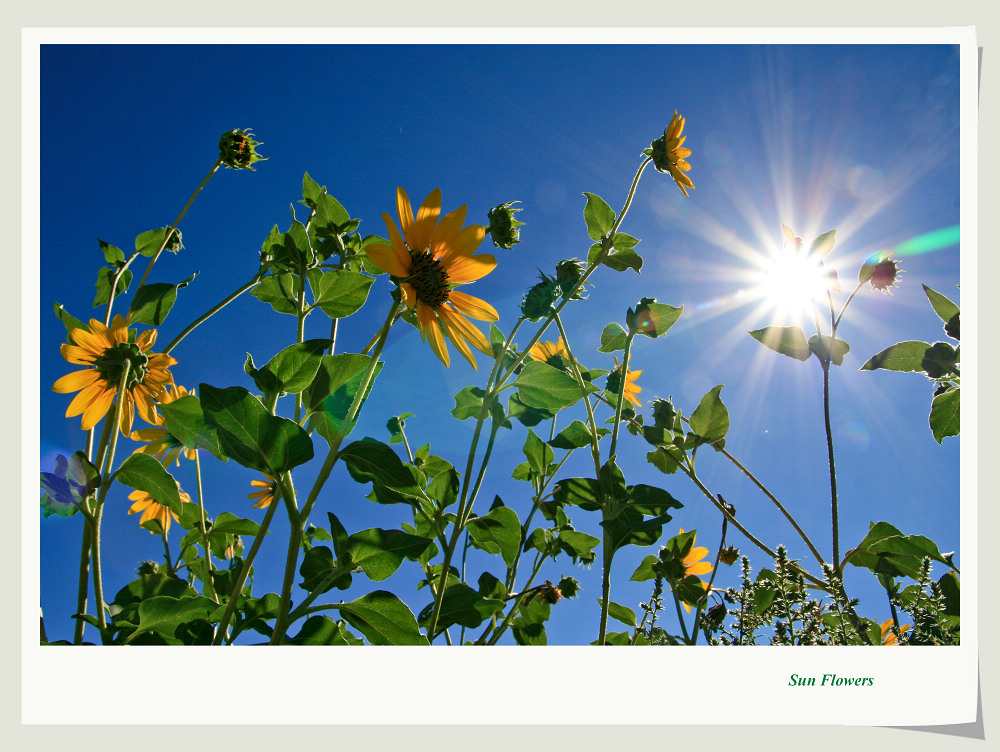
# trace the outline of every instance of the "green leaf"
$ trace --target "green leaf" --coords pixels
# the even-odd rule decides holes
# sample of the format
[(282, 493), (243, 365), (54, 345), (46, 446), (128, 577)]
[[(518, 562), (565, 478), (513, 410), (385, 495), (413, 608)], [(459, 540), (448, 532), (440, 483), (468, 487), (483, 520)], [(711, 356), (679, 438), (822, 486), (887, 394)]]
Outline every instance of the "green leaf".
[(350, 215), (337, 200), (326, 192), (326, 186), (321, 187), (305, 172), (303, 180), (303, 203), (316, 211), (311, 226), (320, 235), (331, 235), (351, 231), (348, 228), (351, 223)]
[[(584, 447), (589, 445), (591, 441), (591, 433), (589, 428), (586, 424), (579, 420), (574, 420), (571, 424), (558, 433), (548, 444), (553, 447), (566, 450)], [(600, 437), (610, 433), (609, 429), (597, 428), (597, 432)]]
[(100, 247), (107, 263), (112, 266), (116, 266), (125, 260), (124, 252), (119, 248), (109, 244), (99, 238), (97, 238)]
[[(610, 600), (607, 611), (609, 616), (631, 627), (637, 627), (636, 614), (630, 609)], [(603, 607), (603, 599), (598, 598), (597, 601)]]
[(960, 435), (960, 387), (955, 386), (938, 395), (933, 398), (929, 421), (935, 439), (940, 445), (945, 437)]
[(319, 273), (316, 269), (309, 277), (315, 300), (314, 305), (318, 307), (332, 319), (347, 318), (362, 308), (375, 278), (348, 270), (336, 270)]
[(877, 574), (887, 575), (891, 577), (904, 576), (917, 580), (924, 557), (948, 565), (948, 559), (942, 555), (933, 541), (923, 536), (914, 535), (906, 536), (888, 522), (871, 523), (868, 533), (859, 546), (848, 553), (845, 558), (852, 565), (869, 569)]
[(750, 335), (769, 348), (779, 353), (799, 360), (806, 361), (813, 355), (801, 329), (797, 326), (781, 327), (770, 326), (762, 329), (750, 331)]
[(603, 263), (607, 266), (615, 270), (620, 272), (630, 268), (639, 273), (643, 264), (643, 259), (632, 248), (625, 248), (605, 257)]
[(393, 450), (386, 445), (371, 438), (366, 438), (361, 441), (354, 442), (341, 450), (338, 456), (345, 463), (353, 479), (360, 483), (373, 482), (374, 490), (378, 497), (380, 489), (386, 489), (408, 499), (430, 501), (424, 490), (424, 483), (420, 472), (411, 465), (404, 464)]
[(363, 645), (362, 641), (345, 629), (343, 625), (327, 616), (319, 615), (312, 615), (304, 622), (298, 634), (287, 642), (294, 645), (319, 645), (342, 646)]
[(842, 365), (845, 354), (850, 351), (850, 347), (845, 341), (838, 339), (834, 339), (831, 347), (831, 338), (826, 335), (813, 335), (808, 342), (809, 349), (819, 358), (821, 362), (825, 362), (829, 351), (830, 360), (833, 364), (838, 366)]
[(456, 407), (451, 410), (451, 414), (459, 420), (465, 420), (471, 417), (477, 417), (480, 413), (485, 395), (485, 391), (480, 388), (472, 386), (467, 386), (460, 391), (455, 395)]
[(250, 519), (239, 518), (231, 513), (223, 512), (218, 515), (211, 527), (211, 535), (238, 535), (257, 536), (261, 525)]
[(512, 566), (520, 546), (520, 523), (515, 511), (507, 507), (497, 507), (484, 516), (473, 518), (467, 523), (467, 529), (476, 546), (489, 553), (494, 554), (499, 553), (508, 567)]
[(350, 571), (352, 567), (349, 563), (336, 564), (330, 548), (320, 545), (306, 551), (299, 569), (299, 573), (304, 580), (299, 586), (311, 593), (321, 594), (335, 587), (342, 590), (348, 589), (352, 581)]
[(674, 474), (681, 465), (677, 457), (683, 458), (684, 452), (676, 446), (668, 445), (657, 449), (648, 453), (646, 458), (648, 462), (665, 474)]
[[(627, 497), (629, 506), (645, 515), (662, 516), (669, 509), (683, 509), (683, 504), (663, 489), (645, 484), (638, 484), (627, 488)], [(670, 520), (668, 516), (664, 521)]]
[(607, 203), (599, 196), (595, 194), (584, 192), (588, 200), (584, 210), (584, 216), (590, 238), (599, 242), (613, 227), (615, 219), (615, 213)]
[[(438, 633), (455, 623), (468, 628), (475, 628), (481, 625), (483, 621), (504, 607), (504, 600), (486, 597), (483, 592), (475, 590), (465, 583), (457, 583), (446, 587), (436, 627)], [(433, 609), (433, 602), (422, 610), (418, 618), (422, 625), (427, 626)]]
[(310, 339), (285, 348), (275, 355), (259, 372), (251, 373), (258, 387), (267, 394), (281, 392), (296, 394), (303, 391), (313, 383), (322, 361), (323, 354), (330, 347), (331, 339)]
[(215, 428), (206, 423), (200, 400), (196, 395), (188, 395), (168, 403), (162, 403), (158, 406), (164, 416), (166, 430), (174, 437), (183, 443), (187, 449), (204, 449), (223, 461), (228, 461), (220, 446), (217, 432)]
[(97, 469), (87, 458), (83, 451), (77, 451), (67, 460), (63, 455), (57, 455), (53, 473), (40, 473), (43, 492), (40, 502), (43, 515), (47, 517), (54, 515), (69, 517), (76, 513), (85, 499), (98, 489), (101, 483), (100, 474)]
[(160, 463), (151, 456), (143, 453), (133, 453), (122, 464), (112, 478), (133, 489), (144, 491), (159, 503), (167, 506), (176, 513), (181, 513), (181, 502), (176, 481), (163, 467)]
[(554, 454), (551, 448), (547, 445), (529, 428), (523, 448), (523, 452), (532, 470), (539, 476), (544, 476), (549, 466), (554, 460)]
[(625, 233), (617, 232), (613, 237), (612, 241), (613, 248), (620, 250), (634, 248), (640, 241), (632, 236)]
[(406, 419), (415, 416), (407, 412), (400, 415), (392, 417), (388, 420), (386, 425), (387, 429), (390, 433), (389, 444), (404, 442), (404, 431)]
[(575, 558), (586, 559), (590, 559), (594, 548), (600, 544), (600, 538), (579, 531), (568, 529), (559, 530), (558, 539), (561, 544), (561, 548)]
[(511, 621), (511, 629), (517, 645), (537, 645), (542, 646), (547, 645), (547, 638), (543, 624), (550, 618), (551, 608), (549, 603), (543, 599), (533, 597), (522, 603), (518, 616)]
[(643, 559), (630, 578), (630, 581), (642, 582), (655, 579), (657, 575), (652, 566), (659, 561), (658, 557), (654, 555), (647, 555)]
[(690, 417), (690, 425), (693, 432), (708, 444), (714, 443), (726, 435), (730, 424), (728, 411), (721, 399), (720, 392), (724, 385), (717, 385), (704, 395), (698, 406)]
[(330, 524), (331, 534), (331, 538), (335, 555), (338, 560), (346, 559), (348, 550), (348, 541), (349, 537), (345, 529), (338, 519), (332, 512), (328, 512), (328, 520)]
[(636, 309), (636, 332), (654, 338), (664, 335), (677, 321), (683, 313), (683, 306), (677, 307), (660, 303), (644, 298), (642, 302)]
[(837, 230), (833, 229), (822, 234), (815, 239), (810, 246), (809, 251), (810, 256), (816, 255), (821, 258), (827, 255), (833, 248), (835, 244), (835, 237)]
[[(68, 334), (75, 328), (88, 329), (88, 326), (78, 319), (68, 313), (61, 304), (54, 303), (54, 313), (66, 328)], [(72, 338), (67, 335), (67, 342), (72, 343)]]
[(921, 365), (923, 370), (931, 379), (943, 378), (955, 373), (955, 367), (959, 361), (959, 351), (947, 342), (936, 342), (924, 354)]
[(554, 500), (559, 504), (573, 504), (586, 511), (595, 511), (600, 509), (603, 498), (600, 484), (596, 479), (586, 478), (570, 478), (561, 480), (555, 485), (553, 492)]
[(958, 576), (954, 571), (948, 571), (938, 581), (942, 591), (945, 601), (945, 613), (951, 616), (960, 617), (960, 584)]
[[(94, 300), (93, 306), (95, 307), (107, 304), (110, 298), (110, 293), (112, 280), (116, 271), (107, 267), (102, 267), (98, 273), (98, 278), (96, 284), (97, 293)], [(127, 291), (132, 278), (132, 272), (126, 269), (121, 275), (116, 284), (114, 298), (122, 294)]]
[(954, 317), (960, 314), (960, 307), (943, 295), (930, 288), (926, 285), (922, 285), (924, 291), (928, 298), (933, 309), (946, 325)]
[(381, 370), (382, 364), (377, 362), (370, 382), (353, 420), (348, 424), (347, 419), (352, 403), (361, 387), (364, 376), (373, 359), (365, 355), (344, 353), (336, 355), (323, 355), (313, 383), (302, 393), (309, 418), (308, 429), (317, 431), (330, 443), (338, 442), (350, 434)]
[(181, 642), (176, 636), (177, 627), (198, 620), (206, 620), (219, 605), (210, 599), (200, 595), (196, 595), (179, 598), (161, 595), (143, 601), (138, 605), (139, 627), (125, 641), (132, 642), (137, 636), (147, 633), (154, 633), (177, 645)]
[[(142, 255), (148, 257), (153, 257), (162, 245), (167, 232), (171, 228), (157, 228), (157, 229), (146, 231), (138, 235), (135, 240), (135, 249)], [(174, 234), (179, 234), (176, 230)]]
[(158, 283), (149, 284), (142, 287), (137, 291), (129, 309), (127, 320), (129, 324), (143, 323), (158, 326), (162, 324), (172, 307), (176, 299), (176, 291), (186, 286), (197, 276), (197, 272), (178, 284)]
[(931, 347), (929, 343), (918, 341), (905, 341), (892, 345), (871, 358), (859, 370), (873, 370), (881, 368), (888, 370), (904, 372), (920, 372), (924, 371), (923, 362), (925, 354)]
[(627, 340), (627, 334), (623, 328), (617, 323), (612, 322), (607, 324), (601, 335), (601, 346), (597, 349), (601, 352), (608, 353), (624, 350)]
[(431, 543), (429, 539), (408, 534), (399, 530), (387, 530), (373, 528), (350, 535), (347, 544), (347, 551), (353, 566), (359, 566), (371, 580), (380, 581), (389, 577), (398, 569), (404, 558), (418, 558)]
[(206, 423), (216, 429), (220, 445), (224, 453), (239, 464), (276, 478), (284, 472), (313, 458), (313, 446), (308, 434), (294, 421), (271, 415), (256, 397), (241, 387), (218, 388), (202, 383), (198, 389)]
[[(532, 360), (526, 364), (514, 383), (521, 401), (530, 407), (554, 410), (574, 404), (582, 398), (581, 390), (576, 380), (568, 374), (545, 363)], [(587, 393), (597, 391), (597, 387), (586, 383)]]
[(372, 645), (428, 645), (427, 639), (421, 634), (413, 614), (401, 600), (391, 593), (384, 591), (375, 591), (353, 601), (338, 606), (341, 616), (364, 635)]
[(301, 278), (287, 271), (273, 273), (262, 280), (251, 290), (250, 294), (263, 302), (270, 304), (275, 311), (286, 314), (297, 315), (297, 296), (302, 284)]
[(533, 427), (545, 420), (551, 420), (554, 416), (554, 412), (540, 408), (530, 407), (520, 400), (516, 392), (508, 399), (508, 406), (507, 410), (509, 417), (515, 418), (526, 427)]

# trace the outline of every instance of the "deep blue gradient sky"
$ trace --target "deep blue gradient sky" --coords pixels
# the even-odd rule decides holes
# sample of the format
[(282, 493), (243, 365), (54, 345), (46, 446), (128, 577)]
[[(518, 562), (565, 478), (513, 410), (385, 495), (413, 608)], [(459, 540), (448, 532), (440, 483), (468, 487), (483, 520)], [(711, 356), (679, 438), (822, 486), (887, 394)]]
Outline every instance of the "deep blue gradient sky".
[[(149, 281), (178, 282), (198, 270), (160, 331), (159, 345), (255, 274), (261, 243), (273, 225), (286, 230), (306, 171), (362, 222), (361, 233), (386, 235), (380, 212), (393, 213), (397, 184), (417, 203), (439, 186), (445, 212), (467, 203), (470, 222), (487, 223), (486, 210), (504, 201), (522, 200), (522, 243), (510, 251), (480, 246), (499, 260), (496, 271), (467, 289), (497, 307), (502, 332), (512, 329), (526, 288), (563, 258), (585, 257), (590, 244), (583, 221), (584, 191), (597, 193), (619, 210), (645, 147), (662, 132), (676, 108), (686, 119), (695, 191), (686, 200), (668, 177), (647, 169), (622, 230), (641, 239), (642, 275), (599, 270), (589, 302), (569, 306), (564, 317), (577, 359), (592, 368), (612, 368), (611, 357), (596, 351), (602, 329), (645, 295), (686, 310), (667, 337), (637, 342), (632, 353), (644, 404), (669, 395), (689, 415), (705, 392), (719, 383), (732, 420), (726, 446), (782, 500), (824, 553), (829, 550), (829, 496), (820, 369), (767, 351), (745, 331), (781, 323), (755, 296), (762, 262), (780, 247), (782, 222), (807, 240), (838, 227), (837, 246), (827, 260), (850, 291), (863, 258), (959, 222), (958, 48), (946, 46), (572, 46), (131, 46), (45, 45), (41, 57), (41, 469), (84, 446), (78, 418), (63, 418), (70, 396), (51, 393), (51, 382), (73, 369), (58, 353), (66, 332), (51, 312), (54, 301), (82, 320), (102, 314), (91, 307), (102, 239), (131, 252), (136, 234), (171, 222), (214, 161), (221, 132), (251, 126), (267, 159), (253, 172), (220, 171), (182, 222), (185, 251), (159, 260)], [(903, 256), (904, 274), (892, 297), (862, 290), (838, 333), (853, 348), (833, 377), (833, 427), (838, 455), (842, 551), (856, 545), (874, 520), (933, 538), (943, 551), (959, 550), (959, 438), (935, 443), (926, 422), (933, 387), (919, 375), (857, 370), (872, 355), (897, 341), (945, 339), (920, 283), (959, 301), (959, 245)], [(352, 438), (387, 438), (386, 419), (409, 411), (408, 436), (461, 467), (473, 427), (450, 417), (455, 392), (486, 380), (483, 355), (478, 374), (454, 354), (447, 370), (412, 328), (400, 324), (389, 336), (383, 370)], [(178, 384), (255, 387), (242, 368), (248, 351), (258, 365), (295, 340), (295, 321), (246, 294), (176, 348)], [(42, 604), (51, 640), (71, 637), (82, 518), (41, 520)], [(770, 545), (785, 543), (797, 560), (809, 557), (801, 541), (760, 493), (721, 456), (699, 453), (699, 475), (737, 507), (738, 517)], [(645, 461), (646, 442), (625, 435), (618, 459), (628, 482), (660, 485), (685, 504), (663, 533), (698, 529), (700, 543), (715, 551), (720, 516), (682, 475), (664, 476)], [(139, 560), (162, 558), (162, 543), (127, 515), (126, 489), (117, 489), (106, 510), (104, 576), (109, 599), (133, 577)], [(597, 637), (599, 568), (584, 570), (561, 559), (542, 568), (541, 580), (573, 575), (584, 585), (579, 597), (554, 607), (549, 643), (585, 644)], [(312, 517), (318, 525), (334, 510), (349, 532), (410, 522), (403, 508), (378, 506), (338, 466)], [(517, 425), (501, 435), (476, 509), (484, 514), (496, 493), (523, 518), (530, 506), (529, 486), (509, 480), (526, 433)], [(203, 458), (207, 511), (262, 519), (246, 499), (255, 472)], [(366, 309), (340, 326), (338, 352), (358, 352), (380, 326), (390, 305), (388, 280), (375, 282)], [(256, 593), (279, 591), (288, 525), (279, 512), (257, 565)], [(625, 548), (615, 558), (612, 599), (634, 609), (649, 596), (650, 585), (627, 582), (637, 563), (656, 548)], [(866, 616), (883, 621), (889, 614), (885, 596), (851, 570), (846, 585)], [(377, 588), (393, 590), (419, 613), (428, 590), (412, 595), (420, 570), (410, 563)], [(733, 530), (729, 537), (759, 570), (769, 562)], [(593, 473), (583, 450), (563, 467), (564, 477)], [(570, 510), (576, 527), (599, 536), (596, 514)], [(329, 322), (314, 315), (308, 319), (306, 337), (328, 337)], [(194, 467), (184, 462), (171, 472), (193, 493)], [(474, 583), (486, 564), (470, 554), (466, 578)], [(296, 486), (307, 487), (318, 463), (296, 472)], [(735, 584), (736, 567), (722, 570), (715, 586)]]

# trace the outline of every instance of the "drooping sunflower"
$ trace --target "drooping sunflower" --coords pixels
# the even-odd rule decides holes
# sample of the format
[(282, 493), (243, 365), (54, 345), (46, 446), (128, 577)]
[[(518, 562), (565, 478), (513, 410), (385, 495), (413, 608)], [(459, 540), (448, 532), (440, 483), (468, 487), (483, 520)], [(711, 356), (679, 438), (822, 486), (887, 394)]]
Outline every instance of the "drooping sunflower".
[[(179, 520), (178, 515), (167, 506), (156, 501), (147, 491), (135, 490), (127, 497), (134, 502), (127, 514), (142, 512), (140, 519), (140, 525), (152, 519), (158, 519), (165, 533), (169, 532), (172, 520)], [(178, 484), (179, 497), (183, 503), (192, 503), (190, 496), (185, 492), (181, 490)]]
[(492, 349), (487, 339), (466, 317), (484, 321), (497, 321), (499, 316), (491, 305), (480, 299), (457, 290), (456, 286), (473, 282), (489, 274), (496, 266), (495, 257), (485, 254), (473, 255), (485, 236), (485, 228), (479, 225), (462, 226), (466, 215), (465, 205), (439, 219), (441, 211), (441, 193), (437, 188), (426, 198), (414, 217), (410, 201), (402, 188), (397, 188), (397, 212), (400, 230), (390, 215), (382, 214), (389, 235), (390, 245), (374, 244), (367, 246), (369, 260), (396, 279), (404, 304), (416, 311), (421, 336), (445, 365), (450, 366), (450, 358), (444, 338), (445, 334), (475, 369), (477, 365), (468, 344), (488, 355), (492, 355)]
[[(895, 633), (892, 631), (893, 621), (894, 620), (890, 619), (881, 624), (881, 642), (883, 646), (898, 645), (900, 644)], [(910, 625), (905, 625), (899, 628), (900, 635), (904, 633), (910, 628)]]
[(148, 352), (156, 340), (157, 332), (151, 328), (136, 337), (135, 331), (127, 328), (125, 318), (116, 314), (109, 328), (96, 319), (90, 319), (88, 328), (76, 328), (69, 332), (74, 344), (61, 344), (60, 352), (68, 362), (88, 366), (85, 370), (70, 373), (54, 382), (53, 390), (59, 393), (80, 392), (72, 400), (66, 412), (66, 418), (82, 414), (81, 428), (88, 431), (107, 414), (114, 401), (125, 365), (129, 364), (128, 378), (122, 398), (122, 406), (119, 428), (123, 436), (130, 433), (136, 410), (144, 420), (155, 425), (160, 421), (153, 402), (164, 394), (166, 386), (174, 381), (168, 368), (178, 362), (169, 355)]
[[(696, 576), (709, 573), (713, 570), (713, 565), (706, 561), (702, 561), (708, 554), (708, 549), (704, 547), (695, 547), (696, 535), (692, 542), (692, 547), (687, 555), (682, 562), (685, 568), (685, 577), (692, 575)], [(682, 601), (686, 613), (690, 613), (691, 609), (690, 605)], [(702, 585), (707, 591), (710, 585), (706, 582), (702, 581)], [(684, 531), (682, 527), (679, 532), (683, 535)]]
[(641, 403), (636, 395), (642, 391), (642, 387), (634, 383), (638, 377), (642, 375), (643, 370), (627, 370), (624, 366), (619, 364), (618, 359), (614, 358), (616, 365), (616, 373), (620, 376), (625, 373), (623, 386), (625, 399), (637, 407), (642, 407)]
[(529, 349), (528, 354), (532, 359), (543, 362), (548, 363), (551, 359), (559, 357), (568, 358), (569, 356), (562, 338), (560, 338), (555, 342), (538, 342)]
[(694, 184), (686, 174), (692, 167), (684, 158), (691, 155), (691, 150), (683, 146), (686, 136), (681, 136), (685, 123), (685, 118), (679, 116), (676, 110), (673, 117), (665, 130), (664, 136), (652, 143), (652, 154), (655, 168), (662, 173), (669, 173), (681, 191), (688, 197), (688, 188), (695, 189)]
[[(179, 458), (182, 453), (189, 460), (197, 459), (197, 449), (185, 448), (182, 442), (170, 433), (166, 428), (156, 427), (134, 431), (129, 436), (132, 440), (148, 442), (145, 446), (140, 447), (133, 453), (146, 453), (159, 460), (165, 468), (173, 462), (180, 466)], [(161, 404), (172, 402), (184, 396), (194, 395), (194, 390), (188, 391), (185, 387), (175, 384), (166, 390), (159, 400)]]
[(276, 490), (276, 484), (274, 478), (264, 473), (264, 477), (268, 480), (252, 480), (251, 485), (262, 490), (256, 492), (248, 495), (247, 499), (257, 499), (253, 505), (254, 508), (262, 509), (268, 507), (273, 501)]

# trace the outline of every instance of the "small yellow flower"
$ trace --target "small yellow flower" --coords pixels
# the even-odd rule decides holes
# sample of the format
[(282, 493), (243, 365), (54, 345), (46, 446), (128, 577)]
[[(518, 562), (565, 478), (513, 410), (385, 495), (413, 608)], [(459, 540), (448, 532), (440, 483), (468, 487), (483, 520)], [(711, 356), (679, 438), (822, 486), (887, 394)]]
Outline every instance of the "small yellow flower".
[[(701, 575), (709, 573), (713, 570), (713, 565), (706, 561), (701, 561), (704, 557), (708, 555), (708, 549), (704, 547), (695, 547), (696, 537), (692, 542), (692, 547), (687, 556), (682, 560), (685, 568), (685, 577), (691, 575)], [(690, 613), (691, 609), (690, 605), (682, 601), (686, 613)], [(706, 591), (710, 585), (706, 582), (702, 581), (702, 585)], [(684, 531), (682, 527), (679, 532), (683, 535)]]
[(80, 392), (72, 400), (66, 412), (66, 418), (82, 414), (81, 428), (88, 431), (107, 414), (114, 401), (125, 365), (130, 364), (124, 393), (119, 428), (124, 436), (130, 433), (136, 410), (144, 420), (155, 425), (161, 421), (155, 409), (154, 400), (162, 397), (168, 384), (174, 382), (168, 368), (178, 362), (168, 355), (148, 352), (156, 340), (157, 330), (147, 330), (136, 337), (134, 331), (127, 328), (125, 318), (116, 314), (109, 328), (96, 319), (90, 319), (88, 328), (73, 328), (69, 334), (75, 344), (61, 344), (60, 352), (68, 362), (88, 366), (85, 370), (73, 372), (57, 380), (51, 388), (58, 393)]
[[(630, 402), (637, 407), (642, 407), (641, 403), (636, 395), (642, 391), (642, 387), (634, 383), (638, 377), (642, 375), (643, 370), (627, 370), (622, 387), (624, 390), (624, 397)], [(614, 358), (616, 365), (616, 371), (619, 376), (626, 370), (623, 366), (619, 364), (618, 359)]]
[(664, 136), (654, 141), (651, 146), (655, 169), (663, 173), (669, 173), (681, 191), (688, 197), (688, 188), (695, 189), (694, 184), (685, 173), (690, 170), (691, 166), (684, 158), (691, 155), (691, 149), (682, 146), (687, 137), (682, 135), (685, 123), (685, 118), (679, 116), (675, 109), (674, 116), (664, 132)]
[(569, 356), (562, 338), (560, 338), (555, 342), (538, 342), (529, 349), (528, 354), (532, 359), (551, 364), (550, 360), (560, 357), (569, 359)]
[[(164, 428), (157, 427), (133, 431), (129, 436), (132, 440), (147, 442), (146, 446), (140, 447), (132, 453), (146, 453), (159, 460), (165, 468), (173, 462), (180, 466), (179, 458), (182, 453), (189, 461), (197, 458), (197, 449), (189, 449), (184, 447), (183, 443)], [(189, 394), (194, 395), (194, 390), (188, 391), (184, 386), (172, 385), (160, 399), (160, 403), (169, 403)]]
[[(895, 645), (899, 645), (896, 635), (892, 630), (893, 620), (889, 619), (881, 624), (881, 641), (883, 646)], [(901, 634), (906, 632), (910, 627), (910, 625), (904, 625), (898, 630)]]
[[(140, 525), (152, 519), (159, 520), (164, 532), (169, 532), (172, 520), (179, 520), (178, 515), (167, 506), (156, 501), (147, 491), (135, 490), (128, 497), (133, 503), (128, 512), (130, 514), (141, 512)], [(181, 491), (178, 483), (178, 489), (180, 498), (183, 503), (193, 503), (187, 492)]]
[(276, 484), (274, 478), (264, 473), (264, 477), (268, 480), (252, 480), (251, 485), (262, 490), (256, 492), (248, 495), (248, 498), (257, 500), (252, 507), (262, 509), (268, 507), (273, 501), (276, 490)]
[(450, 358), (444, 338), (445, 334), (475, 369), (476, 363), (468, 344), (491, 356), (493, 352), (488, 340), (466, 317), (487, 321), (497, 321), (500, 317), (491, 305), (480, 299), (459, 291), (454, 287), (478, 280), (492, 272), (496, 265), (495, 257), (486, 254), (472, 255), (485, 237), (485, 228), (477, 224), (462, 228), (466, 213), (465, 205), (441, 218), (441, 193), (437, 188), (426, 198), (414, 217), (409, 199), (403, 188), (397, 188), (397, 213), (401, 232), (388, 214), (383, 214), (391, 245), (373, 244), (366, 247), (369, 258), (377, 267), (395, 277), (404, 303), (416, 312), (421, 336), (445, 365), (450, 366)]

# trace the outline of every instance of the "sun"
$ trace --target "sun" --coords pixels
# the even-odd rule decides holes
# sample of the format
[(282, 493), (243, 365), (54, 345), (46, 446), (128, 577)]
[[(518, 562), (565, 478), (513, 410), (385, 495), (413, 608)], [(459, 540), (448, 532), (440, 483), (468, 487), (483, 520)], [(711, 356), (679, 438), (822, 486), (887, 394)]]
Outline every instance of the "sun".
[(818, 258), (807, 254), (784, 251), (773, 256), (766, 263), (761, 273), (759, 294), (761, 299), (772, 308), (778, 316), (793, 323), (813, 315), (815, 302), (825, 298), (830, 288), (829, 272)]

